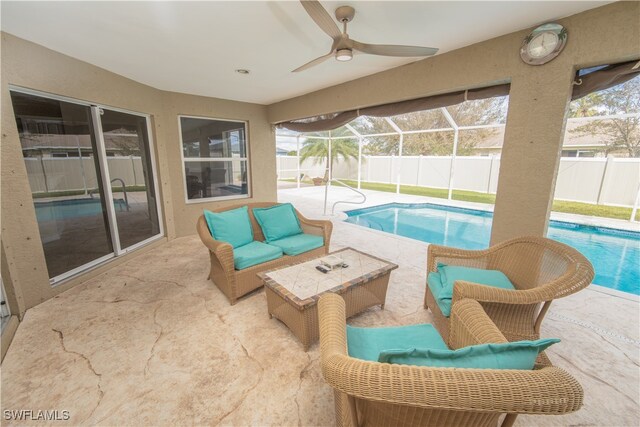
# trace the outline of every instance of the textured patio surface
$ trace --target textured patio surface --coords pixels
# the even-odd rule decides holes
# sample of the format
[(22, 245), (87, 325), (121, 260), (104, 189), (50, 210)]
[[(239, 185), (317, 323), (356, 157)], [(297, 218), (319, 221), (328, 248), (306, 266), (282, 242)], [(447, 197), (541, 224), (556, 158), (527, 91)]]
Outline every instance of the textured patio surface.
[[(64, 425), (329, 425), (334, 422), (333, 395), (321, 377), (317, 343), (307, 353), (282, 323), (268, 318), (264, 290), (258, 290), (232, 306), (207, 278), (208, 254), (196, 236), (171, 241), (28, 311), (2, 364), (2, 410), (70, 410), (71, 420), (46, 423)], [(590, 288), (553, 304), (543, 327), (543, 336), (563, 339), (548, 351), (552, 361), (575, 376), (585, 388), (585, 405), (579, 412), (561, 417), (519, 416), (517, 426), (572, 425), (635, 426), (640, 418), (639, 307), (637, 300), (612, 295)], [(352, 325), (400, 325), (431, 321), (423, 306), (427, 244), (346, 224), (336, 217), (331, 249), (349, 246), (395, 262), (401, 267), (392, 273), (385, 311), (375, 307), (349, 320)], [(321, 217), (322, 206), (317, 189), (281, 190), (280, 201), (291, 201), (309, 217)], [(369, 204), (386, 203), (385, 196), (372, 195)]]

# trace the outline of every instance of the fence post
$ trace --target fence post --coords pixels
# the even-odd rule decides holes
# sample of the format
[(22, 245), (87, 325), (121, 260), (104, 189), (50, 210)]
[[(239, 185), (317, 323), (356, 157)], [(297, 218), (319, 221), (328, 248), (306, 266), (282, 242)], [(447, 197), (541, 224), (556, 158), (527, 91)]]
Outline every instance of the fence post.
[(397, 171), (397, 175), (396, 194), (400, 194), (400, 187), (402, 168), (403, 145), (403, 133), (400, 133), (399, 146), (398, 166)]
[(604, 191), (603, 192), (605, 181), (607, 176), (607, 172), (608, 172), (610, 168), (610, 164), (612, 163), (614, 158), (613, 155), (608, 155), (606, 161), (601, 180), (598, 192), (596, 203), (598, 205), (602, 204), (603, 195)]
[(452, 200), (452, 194), (454, 182), (455, 161), (456, 159), (459, 132), (457, 128), (454, 131), (454, 139), (453, 152), (451, 158), (451, 162), (449, 178), (448, 195), (448, 200)]
[(78, 154), (80, 163), (82, 178), (83, 179), (84, 193), (86, 196), (88, 193), (87, 183), (84, 165), (81, 149), (79, 143), (79, 139), (77, 135), (75, 135), (78, 146)]
[(49, 193), (49, 189), (46, 171), (44, 164), (43, 156), (41, 153), (40, 157), (40, 161), (42, 170), (46, 193)]
[(361, 178), (362, 158), (362, 139), (360, 136), (358, 139), (358, 160), (357, 181), (357, 187), (359, 191), (361, 188)]
[(490, 164), (488, 177), (487, 188), (486, 193), (488, 194), (490, 193), (492, 177), (495, 154), (490, 154)]
[(418, 158), (417, 173), (416, 182), (416, 186), (420, 186), (420, 184), (421, 168), (423, 155), (421, 153)]
[(456, 157), (457, 153), (459, 134), (459, 128), (457, 124), (446, 108), (447, 107), (441, 107), (440, 109), (442, 113), (445, 117), (450, 125), (454, 130), (453, 153), (452, 151), (451, 164), (449, 174), (448, 200), (452, 200), (452, 194), (454, 182), (454, 170)]
[(630, 219), (630, 221), (635, 222), (636, 215), (638, 210), (638, 206), (640, 203), (640, 186), (639, 184), (637, 194), (635, 200)]
[(328, 182), (329, 186), (331, 185), (332, 175), (333, 177), (332, 150), (332, 135), (331, 131), (329, 131), (328, 150)]
[(130, 155), (131, 164), (132, 164), (133, 177), (134, 185), (137, 185), (137, 178), (136, 173), (135, 162), (133, 156), (134, 155)]
[(300, 160), (300, 135), (297, 135), (296, 139), (297, 149), (296, 148), (297, 156), (297, 188), (300, 189), (301, 185), (301, 181)]

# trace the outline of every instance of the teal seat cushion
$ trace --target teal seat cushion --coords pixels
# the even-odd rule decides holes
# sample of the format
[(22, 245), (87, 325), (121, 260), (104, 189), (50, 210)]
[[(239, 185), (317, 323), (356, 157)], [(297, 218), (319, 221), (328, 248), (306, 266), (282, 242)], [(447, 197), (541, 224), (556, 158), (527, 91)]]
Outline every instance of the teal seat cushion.
[[(513, 290), (515, 288), (505, 274), (497, 270), (489, 270), (467, 267), (438, 264), (438, 273), (430, 272), (428, 278), (428, 285), (432, 291), (439, 307), (443, 314), (448, 317), (450, 315), (451, 303), (453, 292), (453, 288), (456, 281), (460, 280), (493, 287)], [(439, 272), (441, 287), (437, 295), (433, 290), (436, 285), (431, 286), (430, 276), (433, 281)]]
[(234, 265), (237, 270), (241, 270), (259, 264), (279, 258), (283, 256), (282, 250), (276, 246), (272, 246), (262, 242), (252, 241), (252, 242), (234, 249), (233, 251), (234, 259)]
[(296, 235), (287, 237), (273, 241), (270, 241), (269, 244), (279, 247), (286, 255), (294, 256), (324, 246), (324, 240), (322, 236), (319, 236), (307, 234), (298, 234)]
[(377, 361), (381, 352), (388, 349), (427, 348), (442, 350), (447, 350), (448, 348), (435, 328), (429, 324), (420, 324), (415, 325), (396, 327), (364, 328), (347, 326), (347, 332), (348, 354), (352, 357), (364, 360), (373, 361)]
[(226, 242), (230, 244), (235, 248), (245, 245), (253, 241), (253, 233), (247, 207), (243, 207), (218, 213), (215, 213), (204, 209), (204, 216), (211, 234), (217, 240)]
[(285, 203), (266, 208), (257, 208), (253, 209), (253, 213), (264, 234), (266, 243), (303, 233), (300, 223), (294, 208), (290, 203)]
[(424, 348), (395, 349), (391, 347), (380, 352), (378, 361), (384, 363), (424, 366), (487, 369), (508, 369), (529, 370), (533, 369), (537, 355), (551, 345), (560, 341), (559, 339), (541, 339), (534, 341), (523, 341), (504, 343), (481, 344), (462, 348), (457, 350)]

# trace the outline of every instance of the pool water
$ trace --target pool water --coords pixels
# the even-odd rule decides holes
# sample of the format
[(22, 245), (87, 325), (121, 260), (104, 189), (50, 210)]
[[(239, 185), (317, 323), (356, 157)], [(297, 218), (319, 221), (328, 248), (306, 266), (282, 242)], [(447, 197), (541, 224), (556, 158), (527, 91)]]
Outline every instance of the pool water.
[[(78, 199), (66, 199), (43, 202), (36, 201), (35, 204), (36, 217), (40, 223), (48, 221), (73, 219), (79, 217), (89, 217), (103, 214), (102, 204), (99, 198), (82, 198)], [(117, 199), (114, 202), (119, 210), (123, 210), (124, 201)]]
[[(373, 229), (391, 233), (431, 243), (467, 249), (486, 249), (489, 245), (493, 213), (483, 211), (443, 206), (432, 204), (407, 204), (393, 203), (373, 207), (348, 211), (346, 221)], [(593, 265), (596, 273), (593, 283), (606, 287), (638, 295), (640, 294), (640, 233), (559, 221), (550, 221), (547, 237), (567, 244), (575, 248), (588, 258)]]

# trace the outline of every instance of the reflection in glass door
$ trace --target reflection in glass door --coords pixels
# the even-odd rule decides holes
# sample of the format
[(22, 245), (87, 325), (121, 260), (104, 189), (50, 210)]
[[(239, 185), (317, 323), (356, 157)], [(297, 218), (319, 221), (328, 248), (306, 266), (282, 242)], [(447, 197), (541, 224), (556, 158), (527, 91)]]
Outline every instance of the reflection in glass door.
[[(147, 123), (146, 117), (109, 110), (102, 109), (101, 124), (112, 196), (115, 213), (117, 233), (120, 249), (125, 250), (158, 234), (160, 229), (159, 225), (155, 187), (152, 170)], [(118, 151), (118, 156), (112, 155)]]
[(113, 253), (113, 246), (107, 222), (107, 210), (97, 157), (97, 148), (92, 127), (90, 107), (11, 91), (12, 101), (28, 177), (34, 201), (36, 215), (50, 279), (59, 276)]
[(147, 116), (106, 110), (77, 101), (64, 98), (56, 99), (21, 89), (11, 89), (11, 97), (45, 257), (51, 283), (60, 281), (148, 242), (162, 235), (149, 129)]

